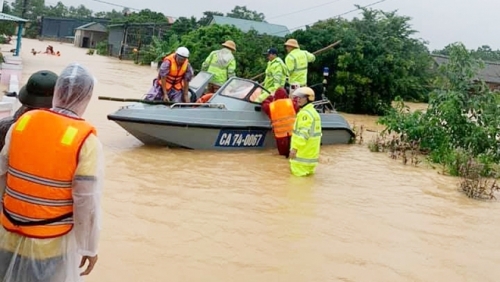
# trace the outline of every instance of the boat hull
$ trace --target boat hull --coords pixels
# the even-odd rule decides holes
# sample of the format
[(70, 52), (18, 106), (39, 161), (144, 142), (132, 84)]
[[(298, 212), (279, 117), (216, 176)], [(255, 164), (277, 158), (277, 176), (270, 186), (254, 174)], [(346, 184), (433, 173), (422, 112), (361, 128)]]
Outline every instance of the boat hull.
[[(247, 113), (243, 112), (237, 113), (214, 109), (200, 109), (195, 111), (186, 109), (166, 110), (161, 115), (155, 114), (157, 119), (148, 118), (139, 109), (129, 108), (123, 108), (116, 113), (108, 115), (108, 119), (112, 120), (144, 144), (186, 148), (200, 150), (236, 150), (276, 148), (276, 142), (271, 128), (269, 119), (263, 114)], [(322, 118), (322, 145), (348, 144), (354, 135), (346, 121), (336, 113), (330, 114), (320, 114)], [(253, 116), (253, 120), (245, 119), (246, 114)]]

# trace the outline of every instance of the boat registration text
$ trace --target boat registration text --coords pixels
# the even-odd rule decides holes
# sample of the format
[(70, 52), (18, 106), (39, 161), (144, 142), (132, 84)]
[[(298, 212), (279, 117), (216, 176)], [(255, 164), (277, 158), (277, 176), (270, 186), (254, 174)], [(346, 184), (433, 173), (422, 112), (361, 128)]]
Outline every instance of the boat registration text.
[(260, 130), (221, 130), (216, 140), (215, 145), (217, 147), (263, 147), (265, 137), (267, 132)]

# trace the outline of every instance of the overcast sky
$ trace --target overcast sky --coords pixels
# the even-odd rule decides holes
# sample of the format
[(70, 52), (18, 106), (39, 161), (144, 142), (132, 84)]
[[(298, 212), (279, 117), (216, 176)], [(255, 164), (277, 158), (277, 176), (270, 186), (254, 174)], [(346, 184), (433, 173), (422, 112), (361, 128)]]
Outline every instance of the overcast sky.
[[(420, 32), (417, 37), (429, 41), (429, 49), (440, 49), (450, 43), (460, 41), (470, 49), (474, 49), (482, 45), (488, 45), (494, 49), (500, 49), (500, 0), (386, 0), (371, 7), (388, 11), (398, 10), (398, 14), (412, 17), (411, 23), (414, 29)], [(220, 11), (225, 13), (229, 11), (236, 5), (245, 6), (249, 9), (264, 13), (268, 22), (285, 25), (291, 30), (322, 19), (330, 18), (349, 11), (355, 9), (354, 4), (364, 6), (381, 0), (236, 0), (190, 0), (178, 1), (156, 0), (130, 0), (126, 1), (110, 0), (101, 0), (110, 3), (127, 6), (138, 9), (156, 9), (168, 16), (176, 17), (193, 15), (199, 18), (204, 11)], [(99, 0), (84, 1), (86, 6), (95, 11), (110, 10), (114, 8), (121, 10), (122, 8), (98, 2)], [(77, 0), (61, 0), (66, 5), (79, 5), (83, 1)], [(360, 15), (359, 10), (342, 16), (349, 19)], [(46, 0), (46, 4), (55, 4), (56, 0)]]

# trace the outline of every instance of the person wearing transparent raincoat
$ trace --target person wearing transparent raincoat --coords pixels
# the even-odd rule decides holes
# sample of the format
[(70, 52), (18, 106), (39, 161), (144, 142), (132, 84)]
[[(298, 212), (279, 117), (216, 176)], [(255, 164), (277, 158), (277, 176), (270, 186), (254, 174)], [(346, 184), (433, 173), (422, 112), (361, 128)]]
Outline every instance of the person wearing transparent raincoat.
[(102, 146), (96, 135), (95, 128), (81, 118), (93, 94), (94, 78), (86, 69), (75, 62), (66, 67), (59, 76), (55, 86), (52, 108), (29, 111), (21, 116), (10, 128), (6, 136), (5, 145), (0, 154), (0, 191), (2, 198), (0, 237), (0, 282), (70, 282), (83, 281), (82, 276), (87, 275), (91, 272), (97, 260), (98, 244), (100, 229), (100, 198), (102, 186), (104, 164)]

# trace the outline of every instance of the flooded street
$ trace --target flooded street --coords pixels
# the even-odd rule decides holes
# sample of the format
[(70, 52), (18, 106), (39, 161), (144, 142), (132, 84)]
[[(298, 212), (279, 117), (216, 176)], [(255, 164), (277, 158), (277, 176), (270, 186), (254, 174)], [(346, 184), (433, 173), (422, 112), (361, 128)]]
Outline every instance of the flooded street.
[[(102, 204), (104, 218), (98, 264), (86, 282), (114, 281), (127, 282), (191, 281), (216, 282), (227, 281), (250, 282), (265, 281), (282, 282), (367, 281), (454, 281), (499, 281), (500, 243), (498, 236), (500, 229), (500, 203), (470, 200), (456, 190), (456, 179), (439, 175), (435, 170), (402, 165), (400, 161), (391, 160), (387, 155), (370, 153), (366, 144), (322, 147), (320, 167), (314, 177), (301, 179), (290, 176), (288, 161), (273, 151), (250, 151), (242, 153), (195, 151), (145, 146), (105, 117), (125, 103), (97, 100), (97, 96), (140, 98), (149, 88), (157, 71), (150, 68), (97, 55), (87, 56), (86, 50), (63, 44), (23, 39), (22, 54), (24, 65), (22, 85), (35, 70), (48, 69), (58, 73), (69, 63), (76, 61), (86, 66), (98, 80), (92, 101), (84, 117), (96, 126), (106, 152), (106, 179)], [(345, 115), (348, 121), (369, 129), (381, 129), (372, 117)], [(48, 43), (62, 53), (61, 57), (28, 53), (33, 48), (44, 51)], [(365, 133), (365, 143), (371, 138)], [(3, 45), (4, 50), (14, 45)]]

